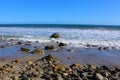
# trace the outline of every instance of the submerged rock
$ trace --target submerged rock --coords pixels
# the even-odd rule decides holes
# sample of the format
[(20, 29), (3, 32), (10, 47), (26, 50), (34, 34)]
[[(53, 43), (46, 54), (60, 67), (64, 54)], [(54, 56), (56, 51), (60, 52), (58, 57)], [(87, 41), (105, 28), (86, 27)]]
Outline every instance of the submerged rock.
[(98, 50), (108, 50), (110, 48), (108, 47), (98, 47)]
[(55, 33), (51, 35), (50, 38), (60, 38), (60, 34), (56, 33)]
[(1, 48), (5, 48), (5, 46), (3, 44), (1, 47), (0, 45)]
[(54, 50), (55, 48), (55, 46), (45, 46), (45, 50)]
[(21, 51), (26, 52), (30, 52), (30, 49), (21, 47)]
[(44, 54), (44, 51), (42, 49), (38, 48), (36, 49), (35, 49), (30, 53), (35, 54)]
[(21, 45), (23, 43), (19, 41), (19, 43), (18, 41), (16, 45)]
[(61, 44), (60, 42), (58, 46), (61, 47), (66, 47), (66, 44), (61, 42)]

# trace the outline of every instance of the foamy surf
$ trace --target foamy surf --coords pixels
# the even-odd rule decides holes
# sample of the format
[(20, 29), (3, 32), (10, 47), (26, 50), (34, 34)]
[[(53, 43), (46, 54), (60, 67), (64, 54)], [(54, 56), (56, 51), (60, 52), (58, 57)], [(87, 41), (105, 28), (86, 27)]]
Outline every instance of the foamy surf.
[[(49, 27), (51, 28), (46, 27), (48, 28), (35, 27), (37, 28), (31, 27), (26, 27), (28, 28), (22, 27), (0, 27), (0, 33), (2, 38), (5, 39), (17, 39), (27, 41), (38, 41), (42, 43), (54, 41), (55, 42), (64, 42), (70, 45), (71, 46), (77, 47), (86, 46), (87, 44), (94, 45), (103, 46), (107, 46), (119, 48), (120, 47), (119, 43), (120, 45), (120, 30), (116, 30), (102, 29), (104, 28), (100, 29), (101, 28), (95, 29), (91, 29), (93, 28), (89, 29), (73, 28), (59, 28), (61, 27), (53, 28)], [(57, 39), (52, 39), (48, 37), (54, 33), (56, 32), (60, 34), (61, 34), (61, 38)]]

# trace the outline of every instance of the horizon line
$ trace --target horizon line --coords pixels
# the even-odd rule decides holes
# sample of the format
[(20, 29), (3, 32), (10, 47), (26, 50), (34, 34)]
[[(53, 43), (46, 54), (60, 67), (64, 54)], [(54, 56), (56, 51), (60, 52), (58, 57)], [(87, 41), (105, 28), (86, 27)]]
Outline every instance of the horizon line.
[(0, 26), (4, 25), (5, 26), (9, 26), (10, 24), (10, 26), (14, 25), (12, 26), (17, 25), (54, 25), (52, 26), (57, 25), (62, 25), (60, 26), (64, 25), (73, 26), (71, 25), (78, 26), (120, 26), (120, 25), (115, 24), (117, 25), (105, 24), (69, 24), (65, 23), (67, 24), (62, 23), (64, 24), (53, 23), (55, 24), (51, 23), (7, 23), (9, 24), (5, 23), (0, 23)]

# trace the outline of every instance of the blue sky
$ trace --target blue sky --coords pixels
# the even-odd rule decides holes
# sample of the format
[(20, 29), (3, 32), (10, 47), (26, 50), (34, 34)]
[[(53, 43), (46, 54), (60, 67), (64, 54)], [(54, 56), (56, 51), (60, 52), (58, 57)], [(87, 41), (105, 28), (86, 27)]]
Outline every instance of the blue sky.
[(24, 23), (31, 24), (52, 24), (99, 24), (116, 25), (120, 25), (120, 0), (0, 0), (0, 23), (3, 24), (9, 24), (7, 23), (16, 24), (26, 24)]

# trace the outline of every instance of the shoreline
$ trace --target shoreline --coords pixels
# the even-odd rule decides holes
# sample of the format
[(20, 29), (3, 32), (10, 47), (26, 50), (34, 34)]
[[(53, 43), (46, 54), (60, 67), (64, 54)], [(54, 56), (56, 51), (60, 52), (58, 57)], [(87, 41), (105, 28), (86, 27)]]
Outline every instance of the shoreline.
[[(120, 60), (119, 49), (112, 48), (108, 48), (96, 46), (87, 45), (86, 47), (69, 47), (71, 46), (64, 44), (66, 43), (58, 42), (40, 43), (37, 41), (33, 42), (10, 39), (11, 40), (1, 41), (2, 45), (0, 45), (0, 53), (1, 53), (0, 57), (3, 57), (0, 60), (0, 69), (1, 73), (0, 75), (0, 79), (5, 80), (13, 79), (14, 80), (23, 80), (21, 79), (30, 80), (28, 79), (35, 80), (47, 80), (45, 79), (52, 80), (61, 80), (68, 79), (76, 80), (76, 79), (80, 80), (85, 78), (86, 79), (91, 80), (95, 79), (96, 80), (105, 80), (106, 78), (117, 79), (119, 79), (118, 75), (114, 78), (113, 73), (110, 72), (110, 70), (114, 68), (118, 70), (113, 70), (117, 73), (115, 74), (119, 74), (120, 68)], [(107, 71), (106, 75), (107, 74), (111, 75), (111, 78), (110, 76), (101, 74), (103, 72), (104, 72)], [(77, 76), (70, 76), (71, 74), (74, 75), (76, 74)], [(77, 74), (74, 69), (78, 70)], [(35, 71), (37, 70), (35, 69), (40, 69), (40, 71)], [(51, 71), (49, 73), (49, 67)], [(1, 56), (2, 54), (3, 53), (4, 53), (3, 56)], [(80, 71), (82, 71), (83, 72), (78, 72)], [(5, 41), (5, 45), (4, 43)], [(30, 71), (29, 69), (30, 67)]]

